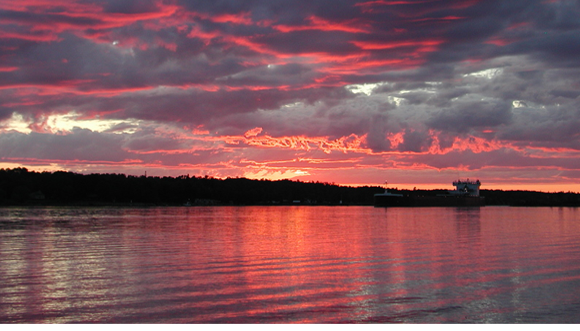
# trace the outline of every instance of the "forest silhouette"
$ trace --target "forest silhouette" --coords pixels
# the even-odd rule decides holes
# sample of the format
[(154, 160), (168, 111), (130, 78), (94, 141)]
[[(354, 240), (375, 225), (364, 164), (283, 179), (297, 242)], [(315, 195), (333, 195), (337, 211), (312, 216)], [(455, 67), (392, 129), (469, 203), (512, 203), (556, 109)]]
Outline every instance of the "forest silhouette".
[[(243, 178), (235, 178), (219, 179), (207, 176), (201, 177), (180, 176), (176, 177), (134, 176), (119, 174), (82, 174), (61, 171), (51, 172), (37, 172), (22, 168), (0, 169), (0, 206), (153, 206), (250, 205), (373, 205), (374, 194), (383, 192), (384, 188), (377, 186), (351, 187), (337, 185), (333, 183), (309, 182), (286, 180), (254, 180)], [(580, 194), (572, 192), (549, 193), (530, 191), (481, 190), (481, 195), (485, 197), (486, 205), (541, 206), (580, 206)], [(389, 191), (409, 195), (434, 195), (447, 192), (447, 190), (407, 190), (389, 189)]]

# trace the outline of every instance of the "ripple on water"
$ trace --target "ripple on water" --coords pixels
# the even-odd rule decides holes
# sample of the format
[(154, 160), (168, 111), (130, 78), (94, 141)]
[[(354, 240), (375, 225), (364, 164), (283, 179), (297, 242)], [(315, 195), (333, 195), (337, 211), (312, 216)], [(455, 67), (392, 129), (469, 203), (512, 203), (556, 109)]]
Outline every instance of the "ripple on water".
[(196, 207), (192, 208), (152, 208), (144, 209), (68, 208), (0, 209), (0, 322), (9, 323), (338, 323), (580, 323), (580, 267), (576, 264), (580, 257), (580, 214), (574, 208), (397, 208), (345, 207)]

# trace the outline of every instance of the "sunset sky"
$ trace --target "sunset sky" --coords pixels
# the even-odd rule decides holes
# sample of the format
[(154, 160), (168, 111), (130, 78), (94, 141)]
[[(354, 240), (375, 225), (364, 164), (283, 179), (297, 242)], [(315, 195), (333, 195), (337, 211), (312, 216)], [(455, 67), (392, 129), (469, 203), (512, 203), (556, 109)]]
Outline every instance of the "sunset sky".
[(524, 189), (550, 191), (580, 191), (580, 0), (409, 0), (405, 1), (273, 0), (125, 0), (1, 0), (0, 5), (0, 168), (26, 167), (36, 171), (71, 171), (79, 173), (123, 173), (133, 175), (238, 177), (331, 182), (343, 185), (381, 185), (387, 180), (392, 188), (449, 188), (456, 178), (481, 179), (483, 189)]

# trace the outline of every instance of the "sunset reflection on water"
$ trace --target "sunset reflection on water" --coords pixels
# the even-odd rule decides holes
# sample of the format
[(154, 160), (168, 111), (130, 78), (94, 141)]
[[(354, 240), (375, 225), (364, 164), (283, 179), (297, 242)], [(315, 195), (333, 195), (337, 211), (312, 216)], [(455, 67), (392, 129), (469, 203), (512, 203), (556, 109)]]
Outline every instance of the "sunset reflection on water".
[(7, 323), (65, 323), (69, 322), (130, 323), (425, 323), (456, 322), (495, 323), (580, 322), (580, 230), (580, 212), (573, 208), (521, 208), (499, 207), (464, 208), (288, 207), (207, 207), (128, 209), (0, 209), (0, 321)]

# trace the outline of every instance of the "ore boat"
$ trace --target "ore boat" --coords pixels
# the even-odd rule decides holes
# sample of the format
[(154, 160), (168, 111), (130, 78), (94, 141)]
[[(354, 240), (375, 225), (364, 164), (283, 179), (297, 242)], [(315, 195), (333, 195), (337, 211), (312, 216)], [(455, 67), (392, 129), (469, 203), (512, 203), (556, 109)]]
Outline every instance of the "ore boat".
[(455, 190), (449, 190), (447, 194), (429, 195), (401, 194), (389, 192), (386, 188), (384, 193), (374, 194), (374, 205), (377, 207), (411, 207), (434, 206), (485, 206), (485, 198), (480, 195), (479, 188), (482, 183), (478, 180), (471, 180), (467, 179), (454, 181)]

